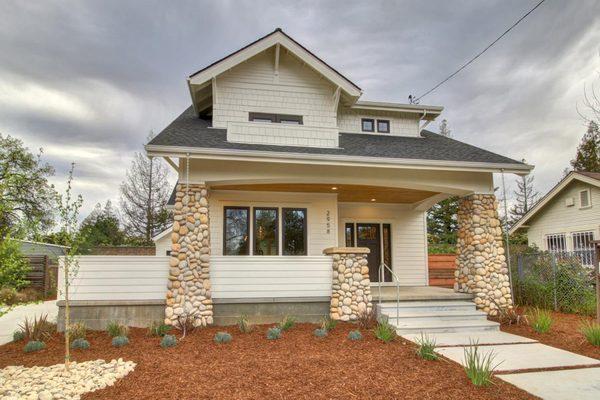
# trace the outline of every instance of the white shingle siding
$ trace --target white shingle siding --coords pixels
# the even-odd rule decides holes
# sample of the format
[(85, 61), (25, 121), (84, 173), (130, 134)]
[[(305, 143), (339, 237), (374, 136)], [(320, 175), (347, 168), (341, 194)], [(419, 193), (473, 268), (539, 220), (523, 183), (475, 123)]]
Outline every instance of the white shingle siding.
[(231, 122), (227, 124), (227, 139), (229, 142), (250, 143), (311, 147), (338, 147), (339, 141), (338, 129), (332, 128), (313, 127), (304, 125), (286, 125), (257, 122)]
[[(415, 114), (401, 114), (382, 111), (372, 111), (352, 109), (345, 107), (340, 107), (338, 115), (338, 126), (340, 132), (349, 133), (372, 133), (384, 135), (401, 136), (419, 136), (419, 116)], [(390, 120), (390, 133), (377, 133), (376, 119)], [(363, 118), (375, 119), (375, 132), (363, 132), (361, 122)]]

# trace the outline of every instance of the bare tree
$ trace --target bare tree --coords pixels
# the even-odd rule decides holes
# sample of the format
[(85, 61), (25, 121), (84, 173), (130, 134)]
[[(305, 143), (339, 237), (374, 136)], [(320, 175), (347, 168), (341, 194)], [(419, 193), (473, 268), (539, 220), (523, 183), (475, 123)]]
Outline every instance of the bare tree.
[(584, 89), (584, 93), (583, 106), (588, 111), (584, 112), (580, 111), (578, 106), (577, 110), (580, 115), (584, 120), (589, 127), (589, 123), (595, 123), (596, 126), (600, 125), (600, 90), (596, 89), (596, 85), (592, 84), (589, 92), (586, 86)]
[(521, 181), (517, 180), (517, 190), (514, 191), (515, 199), (515, 204), (509, 209), (510, 219), (510, 225), (514, 224), (526, 214), (536, 202), (539, 194), (534, 187), (534, 176), (530, 174), (521, 177)]
[(171, 214), (166, 208), (169, 196), (168, 169), (160, 160), (149, 158), (140, 152), (136, 152), (132, 163), (120, 188), (121, 192), (120, 204), (125, 226), (129, 236), (140, 236), (146, 243), (150, 243), (153, 235), (167, 228), (171, 221)]
[(446, 119), (443, 119), (439, 127), (439, 134), (447, 137), (451, 137), (451, 129), (449, 129), (448, 122)]

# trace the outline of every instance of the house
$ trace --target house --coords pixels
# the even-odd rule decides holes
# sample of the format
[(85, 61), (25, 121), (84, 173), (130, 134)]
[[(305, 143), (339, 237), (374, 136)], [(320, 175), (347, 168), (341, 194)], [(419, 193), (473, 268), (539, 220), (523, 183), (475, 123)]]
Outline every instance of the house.
[(580, 172), (573, 171), (568, 174), (556, 185), (510, 229), (510, 233), (526, 232), (529, 246), (535, 246), (542, 250), (558, 253), (573, 252), (577, 253), (585, 265), (592, 265), (594, 248), (592, 241), (600, 238), (600, 213), (598, 209), (600, 205), (600, 173)]
[[(153, 312), (166, 316), (166, 323), (177, 324), (182, 316), (194, 315), (198, 324), (230, 323), (240, 314), (269, 317), (290, 313), (308, 321), (327, 314), (336, 320), (355, 320), (361, 312), (372, 310), (380, 289), (428, 288), (426, 211), (436, 203), (450, 196), (460, 196), (458, 255), (455, 290), (473, 298), (479, 309), (491, 314), (512, 304), (493, 182), (493, 173), (528, 174), (532, 166), (423, 129), (440, 115), (444, 107), (360, 100), (362, 93), (360, 87), (279, 29), (190, 75), (187, 82), (192, 104), (145, 146), (148, 156), (165, 159), (178, 173), (178, 183), (171, 200), (175, 215), (172, 229), (155, 237), (158, 257), (137, 263), (145, 272), (132, 271), (120, 279), (130, 279), (135, 289), (121, 284), (122, 295), (106, 289), (106, 299), (124, 298), (138, 303), (153, 298)], [(100, 298), (100, 287), (94, 291), (74, 293), (74, 300), (88, 301)]]

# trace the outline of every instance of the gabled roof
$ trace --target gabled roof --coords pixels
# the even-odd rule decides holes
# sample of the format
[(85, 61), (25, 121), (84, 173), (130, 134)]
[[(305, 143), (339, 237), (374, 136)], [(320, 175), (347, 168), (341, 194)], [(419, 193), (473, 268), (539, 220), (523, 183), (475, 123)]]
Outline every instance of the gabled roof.
[(276, 30), (200, 70), (190, 75), (187, 82), (191, 85), (201, 85), (218, 75), (262, 52), (278, 44), (284, 47), (311, 67), (333, 83), (338, 86), (352, 97), (357, 98), (361, 95), (361, 89), (355, 84), (321, 59), (285, 33), (279, 27)]
[(192, 157), (196, 155), (209, 155), (216, 158), (243, 157), (250, 159), (261, 157), (272, 157), (288, 162), (294, 160), (327, 164), (337, 162), (379, 165), (390, 164), (409, 167), (413, 166), (449, 169), (499, 171), (503, 169), (507, 172), (528, 173), (533, 167), (516, 160), (425, 130), (421, 132), (420, 137), (411, 137), (350, 133), (339, 133), (339, 148), (326, 148), (268, 145), (228, 142), (226, 129), (211, 128), (209, 121), (197, 118), (191, 106), (146, 145), (147, 153), (155, 155), (173, 155), (189, 153)]
[(572, 182), (576, 180), (598, 187), (600, 187), (600, 173), (572, 171), (568, 174), (560, 181), (539, 201), (516, 223), (511, 227), (509, 231), (511, 234), (523, 227), (534, 216), (541, 210), (556, 196)]

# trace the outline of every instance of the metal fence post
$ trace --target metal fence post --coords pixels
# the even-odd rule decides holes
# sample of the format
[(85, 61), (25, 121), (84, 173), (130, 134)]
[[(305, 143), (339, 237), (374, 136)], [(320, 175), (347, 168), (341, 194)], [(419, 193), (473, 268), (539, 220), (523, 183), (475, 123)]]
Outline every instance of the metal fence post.
[(552, 253), (551, 260), (552, 267), (553, 273), (553, 289), (554, 307), (554, 311), (558, 311), (557, 296), (557, 283), (556, 278), (557, 268), (557, 264), (556, 255)]
[(596, 275), (595, 279), (596, 289), (596, 314), (597, 322), (600, 323), (600, 240), (591, 242), (595, 245), (595, 258), (594, 262)]

